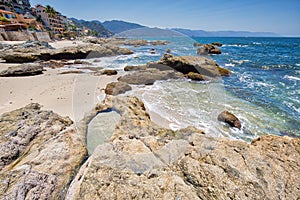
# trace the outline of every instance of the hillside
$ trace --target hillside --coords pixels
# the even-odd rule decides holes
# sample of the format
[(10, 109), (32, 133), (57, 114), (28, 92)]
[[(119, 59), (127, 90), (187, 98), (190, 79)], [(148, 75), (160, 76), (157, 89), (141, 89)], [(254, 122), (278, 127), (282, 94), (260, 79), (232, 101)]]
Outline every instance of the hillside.
[(103, 26), (108, 30), (111, 32), (116, 34), (133, 29), (141, 28), (146, 27), (135, 23), (133, 23), (117, 20), (113, 20), (111, 21), (107, 21), (103, 22)]
[(240, 31), (212, 31), (196, 30), (184, 29), (176, 28), (171, 29), (173, 30), (188, 36), (191, 37), (276, 37), (281, 36), (275, 33), (269, 32), (258, 32)]
[(155, 28), (143, 27), (145, 28), (142, 28), (134, 29), (123, 32), (119, 34), (116, 34), (116, 36), (121, 37), (167, 37), (182, 36), (182, 34), (174, 31), (165, 29)]
[(78, 27), (81, 28), (85, 27), (94, 31), (97, 31), (99, 37), (109, 37), (113, 35), (110, 31), (105, 28), (100, 21), (95, 20), (91, 21), (79, 20), (75, 18), (71, 18), (72, 22)]

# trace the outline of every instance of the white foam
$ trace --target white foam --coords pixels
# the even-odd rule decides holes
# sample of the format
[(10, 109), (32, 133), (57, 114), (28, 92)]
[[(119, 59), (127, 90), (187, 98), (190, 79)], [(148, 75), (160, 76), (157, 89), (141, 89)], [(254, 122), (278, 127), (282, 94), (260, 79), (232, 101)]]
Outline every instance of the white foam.
[(231, 63), (227, 64), (225, 64), (225, 67), (235, 67), (235, 64)]
[(296, 63), (295, 65), (299, 67), (300, 67), (300, 63)]
[(298, 77), (291, 76), (287, 75), (285, 75), (284, 78), (285, 79), (293, 80), (300, 81), (300, 78)]
[(248, 45), (234, 44), (230, 44), (232, 45), (223, 45), (223, 47), (228, 47), (226, 46), (231, 47), (248, 47)]

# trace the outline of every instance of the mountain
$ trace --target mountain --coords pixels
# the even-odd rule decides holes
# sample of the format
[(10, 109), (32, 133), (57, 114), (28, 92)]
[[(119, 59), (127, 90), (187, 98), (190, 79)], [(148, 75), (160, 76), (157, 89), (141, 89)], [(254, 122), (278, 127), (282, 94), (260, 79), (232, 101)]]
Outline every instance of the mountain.
[(178, 28), (174, 28), (170, 30), (172, 30), (176, 31), (190, 37), (276, 37), (281, 36), (275, 33), (269, 32), (258, 32), (240, 31), (212, 31), (196, 30), (184, 29)]
[(111, 32), (116, 34), (133, 29), (141, 28), (146, 27), (135, 23), (133, 23), (117, 20), (113, 20), (111, 21), (107, 21), (103, 22), (103, 26), (108, 30)]
[(133, 29), (126, 31), (125, 31), (115, 35), (117, 37), (170, 37), (179, 36), (183, 36), (183, 34), (170, 30), (166, 29), (154, 28), (144, 27), (142, 28)]
[(98, 33), (98, 35), (96, 36), (103, 37), (109, 37), (113, 35), (110, 31), (105, 28), (100, 21), (95, 20), (91, 21), (79, 20), (75, 18), (70, 18), (74, 24), (75, 25), (80, 28), (86, 27), (87, 28), (92, 30), (93, 31), (97, 31)]

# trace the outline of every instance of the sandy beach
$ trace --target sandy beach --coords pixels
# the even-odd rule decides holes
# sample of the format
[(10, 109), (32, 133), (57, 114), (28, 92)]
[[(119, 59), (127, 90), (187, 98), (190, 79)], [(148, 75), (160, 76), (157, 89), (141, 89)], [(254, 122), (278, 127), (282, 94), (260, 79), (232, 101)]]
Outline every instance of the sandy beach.
[[(107, 84), (116, 80), (118, 76), (95, 76), (91, 74), (78, 74), (74, 73), (66, 74), (59, 74), (71, 70), (65, 69), (52, 69), (46, 68), (46, 71), (42, 75), (25, 77), (0, 77), (0, 114), (14, 110), (25, 106), (30, 103), (38, 103), (42, 105), (44, 109), (53, 111), (62, 116), (68, 116), (73, 120), (78, 121), (85, 115), (83, 114), (93, 108), (99, 101), (98, 95), (104, 95), (104, 89)], [(56, 48), (60, 48), (73, 46), (81, 44), (86, 44), (81, 41), (56, 41), (49, 44)], [(0, 71), (4, 70), (11, 66), (17, 66), (17, 64), (9, 64), (2, 62), (0, 64)], [(5, 42), (11, 44), (22, 43), (20, 42)]]

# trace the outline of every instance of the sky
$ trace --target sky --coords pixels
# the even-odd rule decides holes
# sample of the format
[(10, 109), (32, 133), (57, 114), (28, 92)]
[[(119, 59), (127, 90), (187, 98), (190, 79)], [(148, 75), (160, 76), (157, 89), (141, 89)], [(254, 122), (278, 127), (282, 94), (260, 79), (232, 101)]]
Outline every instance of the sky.
[(266, 32), (272, 32), (287, 36), (300, 36), (300, 0), (104, 0), (34, 0), (30, 0), (32, 6), (37, 4), (50, 5), (67, 17), (74, 17), (78, 19), (91, 20), (98, 20), (102, 22), (115, 19), (136, 23), (151, 27), (168, 28), (184, 28), (198, 30), (215, 31), (226, 30), (243, 31)]

